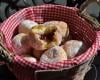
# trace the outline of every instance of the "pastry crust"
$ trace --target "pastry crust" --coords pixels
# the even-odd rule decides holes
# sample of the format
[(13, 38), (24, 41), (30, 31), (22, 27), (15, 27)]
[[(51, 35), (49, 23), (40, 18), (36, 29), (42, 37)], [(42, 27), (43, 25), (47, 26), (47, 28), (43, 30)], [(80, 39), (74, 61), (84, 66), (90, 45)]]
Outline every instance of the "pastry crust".
[(36, 58), (35, 58), (31, 56), (25, 56), (27, 57), (22, 57), (27, 61), (32, 63), (36, 63), (37, 62)]
[(65, 38), (66, 36), (66, 39), (69, 34), (69, 29), (67, 25), (68, 24), (62, 21), (49, 21), (47, 22), (43, 23), (45, 24), (40, 24), (36, 26), (33, 27), (29, 35), (30, 35), (31, 45), (34, 49), (39, 50), (43, 50), (56, 46), (60, 45), (64, 37)]
[(30, 51), (30, 46), (29, 42), (28, 35), (23, 33), (19, 33), (21, 34), (17, 34), (17, 35), (13, 37), (12, 42), (13, 47), (15, 51), (18, 55), (22, 55), (23, 54), (31, 52)]
[(65, 60), (67, 60), (67, 55), (63, 48), (59, 46), (54, 46), (56, 47), (53, 47), (44, 52), (40, 58), (40, 62), (49, 63), (54, 63), (59, 62)]
[[(62, 46), (65, 51), (68, 55), (68, 58), (72, 58), (76, 56), (79, 52), (81, 50), (82, 50), (83, 44), (83, 42), (82, 41), (74, 40), (70, 40), (68, 41)], [(81, 51), (81, 52), (82, 52), (82, 51)]]
[(31, 20), (23, 20), (20, 24), (18, 28), (18, 32), (20, 33), (24, 33), (28, 34), (32, 28), (33, 27), (39, 24)]
[(66, 23), (62, 21), (47, 21), (49, 22), (45, 22), (44, 25), (46, 26), (50, 25), (48, 26), (52, 25), (50, 26), (55, 25), (62, 36), (63, 37), (67, 36), (66, 37), (69, 35), (69, 29), (67, 23)]
[(33, 50), (33, 52), (32, 52), (34, 57), (38, 59), (36, 60), (40, 60), (41, 55), (45, 52), (42, 50)]

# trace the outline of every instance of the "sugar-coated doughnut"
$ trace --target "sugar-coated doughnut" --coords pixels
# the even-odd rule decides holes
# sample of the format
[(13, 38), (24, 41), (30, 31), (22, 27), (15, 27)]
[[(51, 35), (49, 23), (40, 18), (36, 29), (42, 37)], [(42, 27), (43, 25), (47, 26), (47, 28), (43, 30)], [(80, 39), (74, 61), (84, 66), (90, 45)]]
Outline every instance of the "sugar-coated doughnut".
[(33, 27), (39, 24), (31, 20), (23, 20), (20, 24), (18, 28), (18, 32), (20, 33), (24, 33), (28, 34), (29, 32), (32, 28)]
[(29, 53), (30, 51), (30, 47), (29, 42), (28, 35), (23, 33), (19, 33), (21, 34), (18, 34), (12, 38), (12, 44), (15, 52), (20, 55), (25, 53)]
[(55, 25), (45, 26), (44, 24), (40, 24), (38, 25), (33, 27), (32, 30), (29, 35), (30, 37), (32, 47), (37, 50), (44, 50), (50, 48), (54, 46), (60, 45), (62, 40), (62, 36), (59, 31)]
[(68, 57), (68, 58), (72, 58), (73, 57), (80, 51), (83, 46), (83, 42), (82, 41), (74, 40), (70, 40), (68, 41), (62, 46), (66, 53), (67, 53)]
[(40, 58), (40, 62), (47, 63), (54, 63), (59, 62), (65, 60), (67, 60), (67, 55), (63, 48), (59, 46), (54, 46), (56, 47), (53, 47), (44, 52)]

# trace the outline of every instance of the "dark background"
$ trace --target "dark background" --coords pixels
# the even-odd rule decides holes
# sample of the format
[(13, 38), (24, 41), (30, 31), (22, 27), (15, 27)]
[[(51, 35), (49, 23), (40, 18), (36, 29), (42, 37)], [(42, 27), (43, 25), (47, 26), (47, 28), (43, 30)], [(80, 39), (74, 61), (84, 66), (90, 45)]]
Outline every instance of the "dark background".
[[(59, 4), (69, 6), (73, 6), (78, 5), (75, 7), (80, 8), (80, 5), (86, 0), (0, 0), (0, 23), (1, 23), (5, 20), (11, 15), (17, 11), (21, 9), (26, 7), (39, 5), (42, 4)], [(92, 69), (86, 74), (85, 79), (86, 80), (100, 80), (100, 61), (99, 63), (100, 59), (100, 51), (96, 52), (98, 53), (95, 58), (92, 64), (93, 64), (92, 67)], [(0, 80), (17, 80), (15, 76), (14, 77), (13, 73), (11, 73), (5, 64), (4, 65), (0, 65)], [(96, 72), (97, 74), (97, 79), (96, 76)]]

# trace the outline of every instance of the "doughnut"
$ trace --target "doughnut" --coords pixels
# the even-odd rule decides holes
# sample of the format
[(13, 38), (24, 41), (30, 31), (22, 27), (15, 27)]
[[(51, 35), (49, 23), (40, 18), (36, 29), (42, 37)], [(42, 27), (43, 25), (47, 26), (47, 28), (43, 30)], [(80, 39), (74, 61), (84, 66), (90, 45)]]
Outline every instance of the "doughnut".
[(67, 60), (67, 55), (63, 48), (59, 46), (54, 46), (56, 47), (53, 47), (44, 52), (40, 58), (40, 62), (47, 63), (54, 63), (59, 62), (65, 60)]
[[(83, 42), (82, 41), (74, 40), (70, 40), (68, 41), (62, 46), (66, 53), (67, 53), (68, 57), (68, 58), (72, 58), (81, 50), (82, 50), (83, 44)], [(82, 51), (81, 51), (81, 52), (82, 52)]]
[(62, 21), (48, 21), (43, 24), (46, 26), (50, 25), (48, 26), (53, 25), (55, 25), (61, 34), (63, 38), (64, 37), (66, 36), (67, 37), (69, 33), (69, 29), (67, 23), (66, 23)]
[(32, 28), (33, 27), (39, 24), (31, 20), (23, 20), (20, 24), (18, 28), (18, 32), (20, 33), (24, 33), (28, 34), (29, 32)]
[(55, 25), (51, 25), (45, 26), (44, 24), (40, 24), (38, 25), (33, 27), (30, 33), (29, 32), (30, 40), (31, 43), (30, 43), (33, 48), (37, 50), (44, 50), (50, 48), (54, 46), (60, 45), (62, 40), (62, 36), (59, 31), (57, 27)]
[(28, 35), (23, 33), (20, 33), (16, 35), (12, 38), (12, 43), (15, 53), (19, 55), (23, 54), (31, 52), (30, 51), (30, 47), (29, 42)]

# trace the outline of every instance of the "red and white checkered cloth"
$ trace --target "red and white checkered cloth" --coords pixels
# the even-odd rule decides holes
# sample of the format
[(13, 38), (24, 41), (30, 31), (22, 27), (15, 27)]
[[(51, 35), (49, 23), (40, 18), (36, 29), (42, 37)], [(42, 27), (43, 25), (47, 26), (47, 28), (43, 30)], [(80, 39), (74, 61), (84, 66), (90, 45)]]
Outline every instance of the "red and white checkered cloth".
[(97, 33), (97, 38), (98, 50), (100, 50), (100, 31), (95, 32)]
[[(28, 62), (21, 57), (17, 55), (14, 57), (13, 61), (21, 65), (22, 66), (26, 66), (37, 69), (54, 69), (65, 68), (69, 68), (82, 63), (88, 60), (94, 56), (95, 56), (96, 52), (99, 48), (98, 47), (98, 42), (100, 46), (100, 36), (100, 31), (96, 36), (96, 32), (94, 32), (91, 28), (91, 24), (90, 24), (87, 22), (76, 13), (78, 12), (76, 8), (68, 7), (59, 5), (55, 5), (47, 4), (45, 5), (43, 5), (31, 7), (25, 8), (17, 12), (11, 16), (5, 21), (3, 23), (1, 27), (1, 31), (2, 31), (5, 37), (5, 40), (7, 45), (6, 45), (9, 50), (13, 51), (12, 41), (11, 41), (13, 34), (14, 36), (15, 31), (18, 26), (23, 20), (28, 19), (35, 21), (39, 23), (42, 23), (46, 21), (54, 20), (58, 20), (67, 22), (69, 26), (70, 31), (70, 35), (71, 35), (73, 39), (82, 40), (87, 47), (88, 48), (86, 52), (83, 53), (79, 56), (75, 57), (71, 59), (66, 60), (61, 62), (53, 63), (55, 64), (47, 63), (32, 63)], [(99, 37), (97, 37), (98, 35)]]

